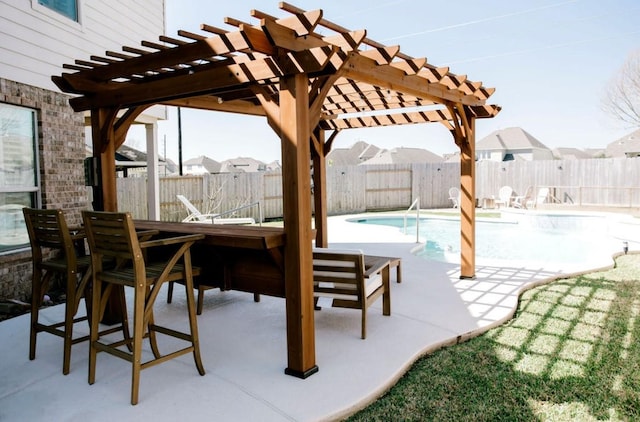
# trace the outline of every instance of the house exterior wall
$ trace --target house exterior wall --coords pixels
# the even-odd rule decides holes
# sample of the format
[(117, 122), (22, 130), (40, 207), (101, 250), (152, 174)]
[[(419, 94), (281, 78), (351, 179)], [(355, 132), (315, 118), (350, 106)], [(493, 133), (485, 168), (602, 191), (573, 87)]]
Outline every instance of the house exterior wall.
[(117, 0), (104, 1), (78, 0), (80, 24), (38, 4), (38, 0), (0, 0), (0, 76), (18, 82), (51, 90), (58, 91), (51, 79), (52, 75), (61, 74), (63, 63), (73, 63), (75, 59), (89, 59), (91, 55), (103, 55), (106, 50), (120, 51), (123, 45), (138, 46), (141, 40), (157, 41), (158, 35), (165, 33), (164, 0), (139, 0), (135, 1)]
[[(103, 55), (106, 50), (120, 51), (123, 45), (138, 46), (141, 40), (154, 40), (165, 31), (164, 0), (138, 0), (134, 2), (119, 0), (102, 1), (78, 0), (79, 22), (75, 22), (39, 4), (37, 0), (0, 0), (0, 102), (33, 109), (37, 117), (37, 152), (39, 164), (40, 190), (41, 207), (63, 209), (70, 225), (78, 225), (81, 220), (80, 211), (90, 206), (84, 181), (85, 134), (84, 130), (85, 116), (72, 110), (68, 104), (69, 96), (61, 93), (51, 80), (51, 75), (61, 75), (63, 63), (73, 63), (75, 59), (90, 59), (90, 55)], [(28, 246), (0, 253), (0, 299), (12, 299), (29, 300), (31, 284), (31, 254)], [(163, 117), (165, 108), (158, 108), (155, 117)]]
[(493, 161), (502, 161), (504, 157), (504, 151), (491, 151), (489, 155), (490, 158), (489, 159)]
[(518, 149), (516, 150), (478, 150), (476, 154), (479, 160), (485, 160), (502, 162), (507, 154), (511, 154), (514, 160), (518, 159), (527, 161), (538, 160), (550, 160), (555, 159), (551, 150), (535, 149)]
[[(83, 165), (84, 153), (83, 119), (82, 114), (74, 112), (68, 105), (69, 96), (47, 90), (0, 78), (0, 102), (28, 107), (36, 110), (38, 123), (37, 136), (37, 152), (39, 164), (40, 194), (42, 205), (47, 208), (62, 208), (70, 226), (79, 225), (81, 221), (80, 211), (88, 206), (86, 189), (84, 185), (84, 169)], [(17, 298), (25, 300), (30, 291), (31, 263), (31, 252), (24, 248), (0, 254), (0, 298)]]
[(512, 155), (514, 160), (520, 159), (523, 160), (530, 161), (534, 159), (534, 154), (532, 150), (528, 149), (526, 150), (510, 150), (506, 151), (507, 154), (511, 154)]
[(184, 174), (191, 175), (197, 175), (208, 174), (208, 172), (204, 166), (200, 165), (184, 165)]

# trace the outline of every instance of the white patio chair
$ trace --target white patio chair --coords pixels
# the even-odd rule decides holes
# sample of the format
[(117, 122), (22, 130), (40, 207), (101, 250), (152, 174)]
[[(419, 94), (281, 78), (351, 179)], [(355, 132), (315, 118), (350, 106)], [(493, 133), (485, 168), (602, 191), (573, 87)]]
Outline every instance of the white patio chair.
[(495, 204), (498, 208), (501, 205), (505, 207), (510, 207), (512, 198), (513, 190), (510, 186), (504, 186), (499, 189), (498, 199), (495, 200)]
[(539, 188), (538, 192), (535, 198), (527, 202), (527, 208), (531, 207), (536, 208), (538, 204), (541, 204), (546, 202), (549, 195), (549, 188), (547, 187), (541, 187), (543, 188)]
[(449, 190), (449, 198), (452, 202), (453, 209), (454, 208), (459, 208), (460, 204), (461, 193), (459, 189), (455, 187), (451, 187)]

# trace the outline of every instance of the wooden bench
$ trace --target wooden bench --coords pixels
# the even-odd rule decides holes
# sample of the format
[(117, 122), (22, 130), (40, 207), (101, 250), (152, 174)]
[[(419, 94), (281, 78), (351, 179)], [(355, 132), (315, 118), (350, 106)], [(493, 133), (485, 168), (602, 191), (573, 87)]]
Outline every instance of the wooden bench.
[(366, 318), (367, 308), (382, 296), (383, 300), (383, 315), (390, 316), (389, 260), (384, 257), (372, 257), (369, 261), (369, 265), (365, 267), (365, 255), (360, 251), (344, 251), (315, 248), (313, 254), (314, 296), (316, 300), (321, 297), (332, 298), (332, 307), (339, 307), (357, 309), (361, 309), (361, 338), (366, 339)]

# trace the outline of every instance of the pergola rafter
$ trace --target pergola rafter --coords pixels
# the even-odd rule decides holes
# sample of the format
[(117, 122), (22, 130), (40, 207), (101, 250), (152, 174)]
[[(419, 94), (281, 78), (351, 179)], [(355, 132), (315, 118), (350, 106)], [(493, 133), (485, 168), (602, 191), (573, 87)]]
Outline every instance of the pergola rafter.
[[(425, 58), (414, 58), (402, 52), (399, 46), (387, 46), (368, 38), (366, 30), (350, 30), (326, 19), (321, 10), (306, 11), (286, 3), (279, 3), (285, 17), (275, 17), (257, 10), (250, 11), (255, 23), (225, 17), (229, 30), (203, 24), (199, 33), (180, 30), (175, 38), (160, 34), (158, 41), (142, 41), (139, 47), (124, 46), (121, 52), (108, 51), (102, 56), (93, 55), (64, 66), (65, 72), (51, 78), (62, 91), (78, 95), (69, 102), (76, 111), (90, 111), (95, 155), (101, 162), (100, 184), (94, 191), (97, 208), (112, 211), (117, 210), (113, 153), (137, 115), (148, 106), (159, 104), (263, 116), (282, 139), (283, 195), (285, 219), (285, 272), (287, 307), (288, 373), (305, 377), (316, 371), (313, 332), (313, 294), (312, 290), (309, 161), (313, 160), (316, 245), (327, 246), (325, 191), (326, 157), (337, 134), (344, 129), (437, 122), (449, 129), (461, 151), (462, 216), (462, 277), (475, 276), (474, 199), (475, 119), (494, 117), (501, 108), (486, 103), (495, 90), (480, 83), (450, 72), (449, 68), (430, 65)], [(324, 136), (327, 130), (334, 131), (329, 137)]]

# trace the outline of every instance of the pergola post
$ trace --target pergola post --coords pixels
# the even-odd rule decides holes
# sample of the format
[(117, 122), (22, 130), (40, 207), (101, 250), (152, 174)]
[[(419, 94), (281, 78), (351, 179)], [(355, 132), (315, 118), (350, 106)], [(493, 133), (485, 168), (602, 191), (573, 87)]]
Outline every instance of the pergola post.
[(313, 164), (313, 174), (314, 190), (313, 194), (314, 202), (314, 217), (316, 233), (315, 243), (316, 247), (327, 248), (328, 244), (327, 212), (326, 195), (326, 157), (324, 149), (324, 130), (317, 127), (313, 134), (312, 145), (314, 145), (312, 156)]
[(475, 229), (476, 196), (475, 181), (475, 119), (470, 117), (467, 121), (463, 115), (462, 120), (466, 122), (463, 134), (458, 143), (460, 147), (461, 155), (460, 167), (461, 191), (461, 203), (460, 207), (461, 213), (461, 273), (460, 278), (475, 278), (475, 248), (476, 244)]
[(282, 148), (284, 228), (286, 238), (285, 255), (285, 286), (288, 354), (288, 365), (284, 373), (304, 379), (318, 371), (315, 360), (315, 340), (313, 292), (311, 210), (309, 166), (310, 160), (310, 144), (308, 78), (306, 74), (298, 74), (282, 78), (280, 84), (279, 104), (280, 108), (280, 132)]
[(157, 126), (156, 122), (151, 124), (145, 124), (146, 134), (147, 158), (147, 190), (148, 220), (160, 220), (159, 180), (158, 148), (157, 133)]
[(97, 162), (98, 172), (98, 186), (94, 188), (93, 192), (94, 196), (93, 208), (97, 211), (117, 211), (116, 167), (114, 158), (116, 147), (114, 125), (117, 110), (112, 110), (101, 108), (91, 110), (92, 133), (93, 155)]

